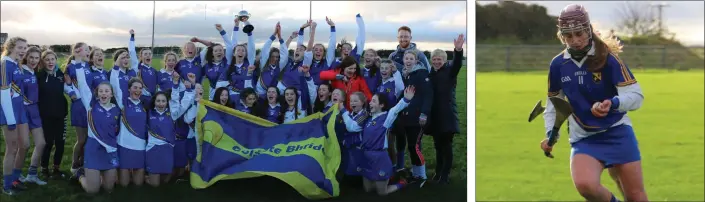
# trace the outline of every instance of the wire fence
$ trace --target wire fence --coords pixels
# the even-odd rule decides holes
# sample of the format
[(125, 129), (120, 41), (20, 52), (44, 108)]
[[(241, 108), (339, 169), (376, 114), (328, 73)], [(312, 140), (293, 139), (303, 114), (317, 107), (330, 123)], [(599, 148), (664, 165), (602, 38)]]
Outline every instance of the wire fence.
[[(499, 71), (515, 72), (528, 71), (547, 70), (550, 62), (554, 57), (564, 49), (564, 46), (558, 45), (494, 45), (478, 44), (475, 49), (476, 59), (475, 69), (482, 72)], [(661, 69), (671, 71), (677, 70), (698, 69), (703, 69), (705, 65), (705, 61), (703, 58), (703, 48), (690, 48), (674, 46), (636, 46), (625, 45), (623, 52), (618, 55), (626, 64), (630, 69)]]

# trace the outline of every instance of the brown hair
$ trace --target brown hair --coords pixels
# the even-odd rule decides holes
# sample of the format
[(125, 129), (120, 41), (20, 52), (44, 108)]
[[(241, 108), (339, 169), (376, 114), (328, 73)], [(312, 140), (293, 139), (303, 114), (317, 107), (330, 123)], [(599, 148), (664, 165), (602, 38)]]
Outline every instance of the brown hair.
[(92, 49), (89, 56), (88, 63), (91, 71), (92, 71), (92, 67), (96, 64), (93, 61), (93, 57), (99, 52), (103, 53), (102, 49), (96, 47)]
[[(597, 72), (601, 71), (604, 67), (606, 63), (609, 54), (613, 54), (616, 58), (619, 53), (623, 52), (622, 47), (617, 39), (608, 36), (604, 38), (596, 33), (592, 25), (590, 25), (591, 35), (594, 42), (595, 56), (586, 56), (588, 57), (586, 61), (588, 71), (593, 72)], [(557, 36), (560, 42), (565, 45), (566, 43), (561, 34), (560, 29), (557, 33)]]
[(352, 98), (354, 96), (356, 97), (363, 103), (362, 108), (365, 109), (367, 108), (367, 104), (368, 104), (366, 101), (367, 99), (365, 95), (361, 92), (359, 91), (355, 91), (357, 92), (353, 92), (350, 97)]
[(139, 53), (138, 57), (139, 63), (143, 63), (142, 53), (145, 51), (148, 51), (153, 52), (151, 48), (143, 48), (137, 53)]
[(120, 55), (124, 53), (126, 53), (128, 52), (124, 49), (119, 49), (115, 51), (113, 55), (114, 66), (116, 66), (120, 67), (119, 62), (118, 60)]
[(412, 31), (411, 30), (408, 26), (400, 26), (402, 27), (398, 28), (398, 32), (403, 31), (401, 30), (407, 31), (411, 34)]
[(131, 78), (128, 82), (128, 89), (131, 88), (134, 83), (138, 83), (142, 84), (143, 87), (145, 87), (145, 85), (143, 81), (139, 78), (138, 77), (135, 77)]
[(19, 37), (15, 37), (11, 38), (4, 43), (3, 48), (2, 56), (7, 56), (13, 53), (12, 52), (12, 51), (15, 47), (17, 42), (21, 41), (26, 43), (27, 41), (26, 39)]
[(20, 64), (25, 65), (28, 63), (28, 59), (30, 54), (33, 53), (38, 53), (40, 56), (41, 58), (41, 53), (40, 49), (36, 46), (30, 46), (27, 51), (24, 58), (22, 59)]

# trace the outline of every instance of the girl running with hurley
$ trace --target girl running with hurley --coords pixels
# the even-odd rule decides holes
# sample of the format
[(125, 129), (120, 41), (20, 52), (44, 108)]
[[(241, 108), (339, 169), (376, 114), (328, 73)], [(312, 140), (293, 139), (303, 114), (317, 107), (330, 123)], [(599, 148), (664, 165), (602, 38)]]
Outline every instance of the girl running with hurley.
[(371, 118), (361, 126), (347, 114), (349, 114), (342, 105), (340, 107), (343, 112), (343, 119), (349, 132), (361, 132), (362, 140), (360, 144), (360, 148), (362, 153), (356, 160), (358, 167), (363, 177), (363, 183), (364, 189), (368, 192), (374, 190), (380, 195), (385, 195), (395, 192), (404, 186), (407, 183), (403, 180), (396, 184), (389, 185), (389, 179), (394, 172), (392, 163), (387, 151), (388, 145), (388, 131), (392, 126), (399, 112), (408, 106), (415, 93), (415, 86), (410, 86), (404, 92), (404, 98), (398, 102), (395, 106), (389, 109), (390, 105), (386, 97), (376, 94), (372, 98), (369, 104)]

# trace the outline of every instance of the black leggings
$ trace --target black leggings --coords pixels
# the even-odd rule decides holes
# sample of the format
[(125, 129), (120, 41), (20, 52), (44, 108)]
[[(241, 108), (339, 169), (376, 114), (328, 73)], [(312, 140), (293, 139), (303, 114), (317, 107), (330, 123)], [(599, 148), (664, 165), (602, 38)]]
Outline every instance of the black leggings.
[(53, 163), (54, 166), (58, 167), (61, 163), (64, 151), (65, 140), (66, 136), (66, 118), (62, 119), (42, 119), (45, 140), (46, 144), (43, 153), (41, 161), (41, 167), (48, 168), (49, 160), (51, 153), (52, 148), (56, 145), (56, 150), (54, 154)]
[[(397, 155), (403, 155), (405, 149), (408, 149), (410, 156), (411, 161), (413, 166), (421, 166), (425, 164), (423, 156), (421, 152), (421, 145), (420, 145), (422, 134), (420, 134), (421, 130), (421, 126), (400, 126), (398, 131), (395, 131), (396, 135), (396, 144), (397, 152), (402, 154)], [(399, 163), (403, 163), (403, 161)]]
[(452, 140), (455, 134), (451, 133), (443, 133), (439, 134), (433, 134), (434, 140), (434, 146), (436, 150), (436, 162), (437, 160), (435, 171), (436, 169), (436, 175), (444, 179), (448, 179), (451, 169), (453, 165), (453, 153)]

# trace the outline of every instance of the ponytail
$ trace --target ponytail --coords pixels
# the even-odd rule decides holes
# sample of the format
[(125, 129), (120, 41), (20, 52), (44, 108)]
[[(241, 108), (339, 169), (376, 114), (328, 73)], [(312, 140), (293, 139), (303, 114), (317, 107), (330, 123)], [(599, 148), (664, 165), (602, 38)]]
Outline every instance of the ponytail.
[(70, 57), (66, 59), (66, 62), (63, 68), (65, 69), (69, 68), (68, 67), (71, 63), (71, 61), (75, 60), (75, 56), (71, 55)]

